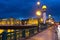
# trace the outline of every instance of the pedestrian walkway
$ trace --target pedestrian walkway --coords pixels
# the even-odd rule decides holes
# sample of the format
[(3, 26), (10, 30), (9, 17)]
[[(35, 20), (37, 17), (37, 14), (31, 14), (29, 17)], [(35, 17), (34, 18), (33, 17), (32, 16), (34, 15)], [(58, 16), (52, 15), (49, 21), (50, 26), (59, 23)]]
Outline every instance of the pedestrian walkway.
[(56, 36), (55, 32), (54, 32), (52, 27), (51, 27), (47, 29), (42, 32), (41, 32), (34, 36), (29, 38), (30, 39), (25, 39), (28, 40), (56, 40)]

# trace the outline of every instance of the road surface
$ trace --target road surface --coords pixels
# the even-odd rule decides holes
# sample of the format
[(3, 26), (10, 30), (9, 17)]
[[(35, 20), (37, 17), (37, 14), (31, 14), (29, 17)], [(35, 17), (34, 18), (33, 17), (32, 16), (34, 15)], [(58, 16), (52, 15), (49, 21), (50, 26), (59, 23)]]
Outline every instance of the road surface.
[(34, 36), (29, 38), (30, 39), (25, 39), (28, 40), (57, 40), (57, 36), (54, 30), (53, 31), (53, 27), (51, 27), (47, 29), (42, 32), (41, 32)]

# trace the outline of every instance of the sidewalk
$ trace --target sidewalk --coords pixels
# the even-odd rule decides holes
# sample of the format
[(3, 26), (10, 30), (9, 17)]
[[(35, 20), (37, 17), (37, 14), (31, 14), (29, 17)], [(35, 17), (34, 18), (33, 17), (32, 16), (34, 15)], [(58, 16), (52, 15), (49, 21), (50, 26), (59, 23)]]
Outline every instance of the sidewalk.
[(52, 27), (49, 28), (42, 32), (37, 34), (37, 35), (34, 36), (28, 39), (25, 40), (55, 40), (56, 38), (56, 36), (55, 31), (54, 33)]

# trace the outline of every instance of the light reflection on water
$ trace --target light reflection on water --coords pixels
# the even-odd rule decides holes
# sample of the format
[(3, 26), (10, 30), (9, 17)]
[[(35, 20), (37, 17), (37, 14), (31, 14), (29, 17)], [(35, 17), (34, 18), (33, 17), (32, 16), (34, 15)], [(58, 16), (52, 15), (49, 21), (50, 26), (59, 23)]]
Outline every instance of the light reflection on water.
[[(7, 29), (7, 32), (14, 32), (14, 30), (12, 29)], [(4, 29), (0, 29), (0, 34), (4, 32)]]
[(5, 29), (0, 29), (0, 35), (4, 30)]

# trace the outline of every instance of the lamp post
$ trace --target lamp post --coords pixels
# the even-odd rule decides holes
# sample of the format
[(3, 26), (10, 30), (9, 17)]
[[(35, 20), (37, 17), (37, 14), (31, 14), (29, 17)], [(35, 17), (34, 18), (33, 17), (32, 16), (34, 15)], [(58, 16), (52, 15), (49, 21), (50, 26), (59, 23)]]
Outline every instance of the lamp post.
[(39, 9), (36, 13), (36, 14), (38, 18), (38, 27), (39, 25), (40, 19), (39, 19), (41, 16), (41, 11)]
[(39, 9), (37, 12), (36, 10), (36, 14), (38, 18), (38, 32), (41, 30), (39, 29), (40, 27), (40, 19), (39, 19), (41, 15), (41, 11)]
[(46, 5), (44, 5), (42, 6), (43, 18), (43, 22), (45, 25), (46, 19), (46, 9), (47, 9)]
[(37, 3), (38, 9), (39, 9), (40, 4), (39, 0)]
[[(40, 25), (39, 21), (40, 23), (40, 21), (39, 17), (40, 19), (43, 15), (43, 19), (41, 19), (41, 22), (42, 20), (45, 25), (46, 21), (46, 9), (47, 9), (46, 5), (44, 5), (42, 6), (42, 10), (40, 10), (39, 6), (40, 8), (40, 2), (38, 1), (37, 3), (38, 9), (36, 13), (36, 14), (38, 17), (38, 30), (39, 32)], [(43, 13), (43, 14), (42, 15), (42, 13)]]
[(39, 0), (37, 3), (38, 7), (38, 11), (37, 9), (36, 14), (38, 17), (38, 27), (39, 25), (39, 18), (41, 15), (41, 10), (39, 8), (40, 4)]
[(40, 19), (39, 18), (41, 17), (41, 13), (42, 13), (40, 9), (39, 10), (40, 4), (39, 0), (37, 3), (38, 9), (36, 12), (36, 14), (38, 18), (38, 33), (40, 30), (39, 31), (40, 25), (39, 27), (40, 24)]

